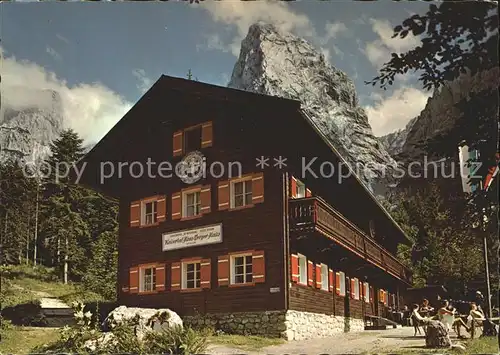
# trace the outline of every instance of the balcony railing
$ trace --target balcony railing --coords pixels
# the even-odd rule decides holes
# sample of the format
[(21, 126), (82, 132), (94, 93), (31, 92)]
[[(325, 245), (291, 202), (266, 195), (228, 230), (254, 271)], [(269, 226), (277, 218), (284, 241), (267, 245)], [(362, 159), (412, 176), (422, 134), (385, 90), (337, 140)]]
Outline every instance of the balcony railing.
[(407, 283), (411, 283), (411, 273), (395, 256), (378, 244), (371, 238), (349, 221), (322, 199), (317, 197), (306, 198), (290, 200), (289, 214), (290, 226), (290, 231), (295, 232), (302, 232), (317, 231), (327, 236), (335, 241), (339, 244), (357, 254), (366, 260)]

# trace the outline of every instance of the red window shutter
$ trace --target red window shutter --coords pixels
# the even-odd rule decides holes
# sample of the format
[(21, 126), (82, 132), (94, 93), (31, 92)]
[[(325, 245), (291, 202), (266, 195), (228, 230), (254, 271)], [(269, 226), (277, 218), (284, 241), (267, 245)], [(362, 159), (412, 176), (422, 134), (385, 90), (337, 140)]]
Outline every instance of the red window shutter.
[(201, 288), (205, 288), (209, 289), (211, 286), (211, 259), (203, 259), (202, 261), (201, 259), (200, 270), (200, 280)]
[(182, 193), (178, 192), (172, 195), (172, 220), (174, 220), (181, 219), (182, 215), (182, 201), (181, 194)]
[(156, 290), (159, 291), (164, 291), (165, 289), (165, 264), (157, 264), (156, 269)]
[(369, 295), (370, 299), (370, 303), (373, 303), (374, 299), (374, 289), (371, 285), (370, 287), (370, 291)]
[(329, 292), (333, 292), (334, 286), (334, 277), (333, 270), (331, 269), (329, 269)]
[(304, 196), (309, 197), (313, 196), (312, 195), (312, 193), (310, 189), (306, 188), (306, 195)]
[(131, 202), (130, 207), (130, 227), (138, 227), (140, 226), (141, 212), (141, 201), (139, 200), (140, 201), (135, 201)]
[(157, 201), (157, 220), (158, 222), (162, 222), (165, 221), (166, 217), (166, 196), (159, 196), (158, 200)]
[(171, 268), (171, 291), (179, 291), (181, 288), (181, 263), (179, 262), (173, 262)]
[(218, 285), (221, 286), (225, 286), (229, 285), (229, 257), (228, 255), (218, 256), (217, 274), (218, 280)]
[(315, 276), (316, 280), (315, 285), (316, 283), (316, 288), (321, 289), (322, 281), (321, 269), (321, 265), (320, 264), (316, 264), (315, 271)]
[(183, 131), (178, 131), (173, 134), (173, 156), (178, 156), (182, 155), (183, 151)]
[(211, 190), (210, 185), (203, 185), (201, 189), (200, 195), (201, 205), (201, 212), (202, 214), (206, 213), (210, 213), (211, 209)]
[(338, 272), (336, 272), (335, 277), (336, 293), (338, 295), (342, 294), (341, 293), (341, 286), (340, 273)]
[(291, 255), (291, 278), (292, 282), (298, 282), (299, 280), (299, 262), (298, 255), (292, 254)]
[(313, 270), (314, 270), (312, 261), (309, 261), (308, 259), (308, 267), (307, 272), (308, 286), (313, 286), (314, 288)]
[(213, 129), (212, 122), (208, 122), (203, 124), (202, 125), (202, 137), (201, 148), (204, 148), (211, 147), (213, 142)]
[(218, 184), (218, 210), (225, 210), (229, 209), (230, 205), (230, 195), (229, 197), (230, 190), (229, 185), (229, 181), (225, 180), (227, 181), (220, 181)]
[(260, 203), (264, 202), (264, 177), (263, 173), (258, 173), (253, 175), (252, 180), (252, 203), (257, 204), (255, 203)]
[(297, 182), (296, 180), (292, 175), (291, 180), (291, 188), (290, 195), (292, 198), (296, 198), (297, 186)]
[(139, 289), (139, 271), (138, 267), (133, 267), (129, 269), (129, 289), (130, 293), (138, 293)]
[(256, 283), (265, 283), (265, 262), (264, 251), (256, 251), (252, 253), (252, 258), (253, 282)]

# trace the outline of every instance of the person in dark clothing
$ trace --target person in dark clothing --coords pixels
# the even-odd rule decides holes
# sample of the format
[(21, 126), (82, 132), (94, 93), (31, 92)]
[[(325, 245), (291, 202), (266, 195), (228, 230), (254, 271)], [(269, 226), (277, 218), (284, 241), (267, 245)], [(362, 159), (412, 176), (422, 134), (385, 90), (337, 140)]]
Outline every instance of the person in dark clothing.
[(484, 297), (480, 291), (478, 290), (477, 290), (475, 295), (475, 299), (474, 301), (479, 311), (480, 311), (484, 314), (486, 314), (485, 310), (485, 306)]

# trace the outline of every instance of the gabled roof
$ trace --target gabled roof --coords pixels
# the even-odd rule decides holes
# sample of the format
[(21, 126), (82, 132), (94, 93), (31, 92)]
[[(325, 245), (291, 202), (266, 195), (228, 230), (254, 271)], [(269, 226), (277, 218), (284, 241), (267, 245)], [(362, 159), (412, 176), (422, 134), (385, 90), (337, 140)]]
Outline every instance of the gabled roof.
[(230, 101), (238, 101), (250, 103), (259, 102), (263, 105), (282, 105), (287, 108), (292, 110), (296, 110), (301, 117), (305, 120), (328, 146), (331, 150), (344, 164), (348, 166), (351, 173), (366, 192), (367, 194), (383, 212), (400, 233), (403, 235), (406, 242), (411, 242), (406, 234), (356, 174), (352, 168), (319, 128), (302, 108), (300, 101), (256, 93), (204, 83), (192, 80), (162, 75), (125, 115), (78, 163), (79, 165), (86, 161), (91, 161), (97, 153), (110, 147), (106, 147), (109, 143), (130, 120), (132, 115), (131, 112), (135, 111), (136, 107), (141, 105), (149, 98), (166, 90), (173, 90), (187, 93), (191, 95), (200, 95), (211, 98), (215, 100)]

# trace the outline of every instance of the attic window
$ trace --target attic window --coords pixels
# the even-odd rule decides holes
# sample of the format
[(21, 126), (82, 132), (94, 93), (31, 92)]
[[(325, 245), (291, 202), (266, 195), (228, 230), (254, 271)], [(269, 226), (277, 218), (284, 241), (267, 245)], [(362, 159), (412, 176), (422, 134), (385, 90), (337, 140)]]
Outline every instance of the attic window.
[(184, 152), (186, 153), (198, 150), (201, 150), (202, 138), (202, 128), (203, 127), (199, 126), (197, 127), (191, 128), (185, 131), (184, 134)]

